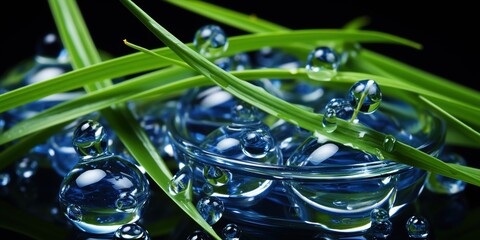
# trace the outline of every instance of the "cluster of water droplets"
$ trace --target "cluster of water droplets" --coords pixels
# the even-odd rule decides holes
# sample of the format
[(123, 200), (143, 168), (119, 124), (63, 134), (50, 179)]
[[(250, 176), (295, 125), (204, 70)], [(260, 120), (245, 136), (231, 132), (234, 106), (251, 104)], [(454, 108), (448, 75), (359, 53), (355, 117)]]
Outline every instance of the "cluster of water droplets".
[(64, 178), (61, 184), (58, 197), (61, 209), (70, 221), (77, 227), (83, 231), (98, 234), (112, 233), (125, 224), (134, 223), (140, 219), (144, 206), (149, 198), (150, 192), (148, 180), (138, 167), (126, 160), (109, 152), (108, 147), (108, 137), (106, 131), (99, 122), (92, 120), (87, 120), (80, 123), (73, 133), (73, 146), (79, 157), (79, 161), (69, 173)]

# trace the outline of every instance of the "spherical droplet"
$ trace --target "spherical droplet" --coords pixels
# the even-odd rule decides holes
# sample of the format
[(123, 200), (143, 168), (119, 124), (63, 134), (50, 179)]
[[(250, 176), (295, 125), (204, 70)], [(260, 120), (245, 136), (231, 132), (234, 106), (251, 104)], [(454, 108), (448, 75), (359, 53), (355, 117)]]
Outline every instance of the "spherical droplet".
[(230, 173), (218, 167), (214, 166), (207, 165), (206, 167), (205, 165), (203, 172), (205, 180), (210, 184), (214, 186), (222, 186), (226, 184), (230, 179)]
[(390, 135), (386, 135), (384, 141), (383, 140), (383, 145), (384, 149), (388, 152), (392, 152), (394, 149), (396, 141), (396, 138), (394, 136)]
[(129, 224), (127, 224), (123, 225), (115, 231), (114, 236), (114, 240), (150, 240), (150, 237), (148, 231), (142, 227), (137, 224), (133, 223)]
[(222, 216), (224, 211), (224, 205), (222, 201), (216, 197), (207, 196), (200, 199), (197, 203), (196, 207), (198, 211), (208, 224), (212, 225), (216, 223)]
[(28, 155), (24, 157), (16, 162), (15, 172), (18, 177), (26, 179), (30, 178), (35, 174), (38, 169), (38, 159), (37, 161), (38, 156), (35, 154), (28, 154)]
[(230, 223), (229, 222), (222, 230), (222, 234), (225, 240), (239, 240), (241, 236), (241, 230), (236, 224)]
[(176, 195), (183, 192), (187, 189), (191, 179), (191, 169), (189, 166), (185, 166), (176, 173), (170, 181), (169, 186), (169, 191), (172, 195)]
[(203, 184), (202, 189), (203, 193), (208, 196), (212, 195), (214, 190), (212, 185), (208, 183), (204, 183), (206, 184)]
[(388, 221), (390, 216), (389, 215), (388, 211), (382, 208), (376, 208), (372, 210), (370, 215), (371, 217), (371, 221), (376, 223), (381, 222)]
[(406, 223), (406, 227), (409, 237), (414, 238), (424, 238), (428, 237), (429, 231), (429, 224), (427, 220), (423, 217), (419, 216), (413, 216), (408, 219)]
[(108, 138), (103, 126), (99, 122), (92, 120), (86, 120), (79, 124), (75, 130), (73, 136), (73, 145), (78, 154), (84, 158), (90, 158), (98, 156), (104, 154), (108, 151)]
[(349, 120), (353, 115), (354, 111), (354, 107), (350, 104), (350, 102), (345, 99), (341, 98), (332, 98), (325, 106), (325, 112), (329, 109), (334, 109), (336, 118), (340, 118), (345, 120)]
[(133, 211), (136, 206), (137, 208), (137, 201), (135, 197), (131, 194), (127, 192), (125, 192), (120, 194), (115, 202), (115, 205), (118, 210), (123, 211)]
[(256, 131), (248, 131), (244, 132), (240, 138), (240, 142), (242, 147), (242, 151), (248, 156), (254, 158), (261, 158), (265, 156), (274, 146), (273, 140), (270, 135), (260, 129)]
[(379, 86), (374, 80), (369, 79), (367, 80), (363, 80), (359, 81), (352, 85), (350, 89), (348, 94), (347, 99), (350, 103), (355, 109), (360, 105), (359, 111), (365, 113), (373, 113), (379, 106), (382, 100), (382, 93)]
[(336, 52), (332, 49), (328, 47), (318, 47), (309, 54), (307, 58), (306, 69), (308, 76), (313, 79), (318, 80), (331, 80), (331, 78), (335, 76), (337, 71), (338, 67), (339, 60)]
[(0, 173), (0, 187), (4, 187), (8, 185), (11, 179), (10, 174), (6, 172), (2, 172), (4, 173)]
[(368, 235), (373, 236), (375, 240), (376, 239), (387, 239), (391, 234), (393, 230), (393, 225), (391, 221), (389, 220), (385, 220), (387, 221), (377, 222), (372, 222), (372, 224), (369, 230), (368, 231)]
[(248, 123), (258, 121), (257, 114), (257, 109), (253, 106), (247, 103), (241, 103), (243, 102), (236, 104), (232, 109), (231, 113), (232, 115), (232, 119), (234, 123)]
[(187, 236), (186, 240), (211, 240), (210, 236), (208, 234), (201, 230), (196, 230), (191, 234), (188, 236)]
[(325, 130), (330, 133), (334, 131), (337, 127), (336, 111), (332, 108), (327, 108), (324, 114), (322, 122), (322, 125)]
[(193, 43), (198, 52), (204, 56), (208, 58), (213, 57), (217, 57), (223, 54), (227, 50), (228, 46), (228, 41), (227, 36), (221, 27), (213, 24), (209, 24), (202, 27), (196, 31), (194, 38)]
[(71, 204), (67, 207), (66, 214), (66, 215), (70, 220), (75, 221), (82, 221), (83, 215), (82, 216), (82, 211), (80, 207), (81, 206), (73, 205), (75, 204)]
[(46, 63), (57, 62), (64, 63), (68, 61), (68, 57), (65, 49), (58, 35), (54, 33), (48, 33), (41, 38), (38, 42), (36, 48), (36, 57), (35, 55), (36, 60), (42, 63)]

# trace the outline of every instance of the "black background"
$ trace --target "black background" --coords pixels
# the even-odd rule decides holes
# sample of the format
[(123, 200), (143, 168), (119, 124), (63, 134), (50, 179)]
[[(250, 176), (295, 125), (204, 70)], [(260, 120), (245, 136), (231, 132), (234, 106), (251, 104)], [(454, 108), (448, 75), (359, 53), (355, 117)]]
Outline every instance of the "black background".
[[(396, 45), (374, 44), (365, 46), (435, 74), (478, 90), (478, 83), (480, 75), (478, 57), (480, 53), (478, 39), (475, 35), (478, 31), (479, 15), (473, 2), (447, 1), (423, 6), (421, 1), (327, 1), (217, 1), (210, 2), (248, 14), (254, 14), (259, 17), (293, 29), (326, 28), (339, 28), (352, 19), (362, 16), (368, 16), (372, 22), (365, 29), (381, 31), (404, 37), (422, 44), (424, 49), (418, 50)], [(35, 44), (42, 35), (55, 29), (53, 18), (49, 11), (48, 1), (9, 1), (9, 7), (3, 7), (0, 16), (0, 57), (0, 74), (24, 59), (31, 57), (35, 50)], [(130, 41), (148, 48), (154, 48), (164, 46), (150, 32), (117, 1), (109, 0), (81, 0), (79, 4), (93, 39), (98, 48), (117, 56), (136, 52), (123, 44), (122, 40), (126, 38)], [(205, 24), (213, 21), (186, 11), (162, 1), (145, 1), (135, 1), (148, 13), (168, 30), (184, 42), (190, 42), (196, 29)], [(471, 165), (479, 166), (479, 150), (456, 148)], [(469, 186), (467, 194), (469, 201), (478, 202), (478, 188)], [(227, 34), (233, 36), (245, 32), (224, 26)]]

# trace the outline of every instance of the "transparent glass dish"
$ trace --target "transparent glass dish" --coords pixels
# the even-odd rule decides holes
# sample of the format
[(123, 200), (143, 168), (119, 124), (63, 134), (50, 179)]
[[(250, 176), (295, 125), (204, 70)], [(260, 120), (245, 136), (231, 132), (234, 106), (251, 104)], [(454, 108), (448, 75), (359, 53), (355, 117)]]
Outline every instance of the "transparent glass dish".
[[(367, 230), (371, 226), (370, 214), (373, 209), (382, 208), (388, 211), (391, 217), (395, 216), (401, 209), (415, 200), (423, 190), (427, 173), (421, 169), (387, 160), (381, 160), (370, 154), (331, 142), (325, 143), (337, 146), (335, 154), (330, 158), (335, 164), (321, 164), (313, 166), (300, 166), (280, 164), (268, 164), (226, 157), (199, 147), (202, 139), (197, 136), (208, 134), (207, 129), (197, 125), (190, 129), (185, 122), (186, 115), (182, 113), (182, 101), (179, 109), (167, 124), (170, 140), (180, 167), (187, 165), (193, 169), (192, 180), (194, 202), (204, 196), (209, 195), (217, 197), (223, 201), (225, 206), (224, 218), (231, 222), (264, 228), (269, 227), (283, 231), (300, 230), (325, 231), (335, 233), (359, 233)], [(434, 156), (438, 155), (443, 147), (445, 135), (445, 123), (430, 113), (391, 99), (385, 99), (381, 108), (372, 114), (359, 116), (359, 122), (381, 132), (395, 136), (397, 140), (403, 142)], [(205, 176), (205, 170), (215, 168), (233, 182), (231, 186), (225, 185), (209, 186), (206, 191), (208, 180)], [(300, 148), (307, 149), (316, 144), (311, 135), (304, 140), (312, 144), (299, 143), (294, 152), (284, 152), (284, 156), (298, 154)], [(209, 129), (226, 124), (213, 116), (213, 121), (202, 121)], [(297, 134), (290, 130), (296, 126), (288, 126), (273, 136), (286, 138), (290, 134)], [(359, 158), (369, 158), (369, 161), (355, 161)], [(282, 139), (275, 139), (277, 144), (281, 144)]]

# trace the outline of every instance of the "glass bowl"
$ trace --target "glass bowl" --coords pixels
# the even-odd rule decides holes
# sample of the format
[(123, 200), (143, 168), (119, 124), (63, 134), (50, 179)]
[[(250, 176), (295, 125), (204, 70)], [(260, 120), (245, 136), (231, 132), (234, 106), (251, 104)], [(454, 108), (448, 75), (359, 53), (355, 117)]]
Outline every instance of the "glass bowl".
[[(189, 166), (192, 170), (192, 184), (195, 201), (206, 196), (216, 197), (223, 201), (225, 208), (222, 218), (235, 223), (263, 228), (274, 228), (284, 232), (300, 230), (351, 234), (366, 231), (371, 225), (370, 214), (373, 209), (382, 208), (388, 211), (391, 217), (395, 216), (401, 209), (415, 200), (423, 190), (427, 173), (421, 169), (387, 160), (381, 160), (374, 155), (332, 142), (319, 143), (312, 134), (294, 125), (279, 120), (268, 126), (277, 148), (281, 150), (283, 160), (278, 164), (264, 163), (229, 157), (201, 147), (209, 132), (228, 123), (230, 117), (214, 111), (195, 114), (190, 104), (196, 95), (191, 92), (179, 100), (179, 107), (167, 124), (168, 132), (175, 156), (180, 167)], [(445, 135), (445, 123), (431, 113), (393, 99), (384, 99), (380, 108), (372, 114), (358, 115), (359, 122), (386, 134), (391, 134), (398, 140), (405, 143), (436, 157), (443, 147)], [(334, 149), (324, 164), (312, 165), (299, 165), (291, 164), (295, 159), (329, 147)], [(217, 93), (225, 102), (218, 106), (224, 107), (236, 105), (227, 101), (236, 100)], [(260, 113), (263, 120), (268, 121), (268, 114)], [(217, 181), (210, 180), (212, 171)], [(199, 115), (203, 119), (188, 119)], [(217, 183), (223, 179), (223, 183)]]

